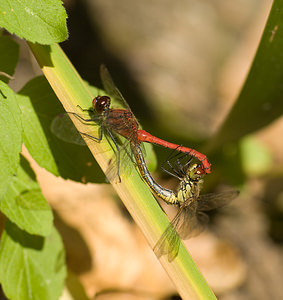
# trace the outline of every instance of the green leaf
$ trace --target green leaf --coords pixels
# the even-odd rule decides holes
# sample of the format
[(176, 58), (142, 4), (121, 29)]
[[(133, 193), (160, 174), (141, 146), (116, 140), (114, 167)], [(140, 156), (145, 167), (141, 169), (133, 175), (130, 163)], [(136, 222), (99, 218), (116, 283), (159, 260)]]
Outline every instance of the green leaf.
[(39, 165), (55, 175), (59, 176), (56, 163), (49, 146), (47, 138), (42, 127), (39, 119), (33, 106), (32, 99), (36, 100), (43, 105), (50, 103), (49, 98), (54, 97), (54, 94), (50, 88), (44, 89), (43, 85), (45, 80), (42, 78), (40, 79), (34, 79), (27, 83), (26, 85), (16, 96), (19, 106), (22, 112), (22, 122), (24, 131), (23, 134), (24, 143), (26, 147), (35, 160)]
[[(24, 143), (29, 152), (40, 166), (57, 176), (59, 175), (65, 178), (81, 182), (105, 182), (105, 176), (91, 154), (88, 148), (65, 142), (57, 138), (51, 131), (52, 120), (65, 111), (63, 108), (47, 81), (43, 76), (31, 79), (17, 95), (17, 99), (22, 112), (22, 121), (24, 129)], [(74, 126), (71, 122), (70, 126)]]
[(67, 39), (68, 35), (66, 24), (67, 15), (65, 10), (62, 5), (62, 0), (56, 0), (1, 0), (0, 5), (0, 27), (2, 27), (9, 31), (9, 32), (32, 42), (36, 42), (42, 44), (51, 44), (57, 42), (61, 42)]
[(19, 53), (19, 45), (9, 37), (5, 36), (1, 36), (0, 39), (0, 78), (3, 82), (8, 83), (10, 79), (5, 76), (1, 75), (1, 72), (5, 72), (7, 74), (11, 76), (13, 75), (18, 61)]
[(39, 186), (35, 179), (35, 176), (27, 161), (24, 157), (21, 157), (21, 165), (15, 177), (14, 175), (10, 185), (0, 204), (1, 211), (14, 223), (20, 228), (31, 234), (35, 234), (43, 236), (49, 235), (52, 227), (53, 217), (51, 209), (42, 194)]
[(15, 95), (11, 89), (4, 83), (0, 81), (0, 200), (2, 199), (3, 195), (6, 191), (11, 181), (14, 174), (16, 174), (19, 163), (19, 154), (21, 150), (22, 144), (22, 128), (20, 116), (20, 110), (16, 101)]
[(215, 152), (225, 144), (232, 142), (236, 142), (241, 138), (246, 135), (261, 129), (275, 120), (283, 114), (283, 86), (282, 82), (283, 74), (283, 61), (282, 57), (283, 41), (283, 2), (279, 0), (275, 0), (272, 7), (263, 35), (247, 79), (237, 100), (234, 106), (220, 130), (217, 134), (210, 142), (210, 147)]
[(5, 294), (10, 300), (25, 300), (29, 299), (36, 300), (57, 300), (61, 294), (64, 284), (64, 280), (66, 276), (66, 269), (64, 264), (65, 256), (62, 240), (57, 232), (53, 227), (51, 235), (45, 238), (37, 236), (31, 235), (21, 230), (12, 223), (7, 221), (2, 237), (0, 251), (0, 281)]

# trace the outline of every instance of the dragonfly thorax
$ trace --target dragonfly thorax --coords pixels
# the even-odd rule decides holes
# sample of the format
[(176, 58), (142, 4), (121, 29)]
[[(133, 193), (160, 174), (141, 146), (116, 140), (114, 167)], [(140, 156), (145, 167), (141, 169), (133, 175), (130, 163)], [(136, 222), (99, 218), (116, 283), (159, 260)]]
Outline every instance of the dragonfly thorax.
[(177, 198), (179, 203), (181, 204), (188, 201), (191, 197), (192, 200), (198, 198), (202, 185), (203, 181), (203, 177), (205, 174), (205, 172), (199, 165), (195, 164), (188, 168), (186, 175), (180, 182), (179, 187), (177, 191)]

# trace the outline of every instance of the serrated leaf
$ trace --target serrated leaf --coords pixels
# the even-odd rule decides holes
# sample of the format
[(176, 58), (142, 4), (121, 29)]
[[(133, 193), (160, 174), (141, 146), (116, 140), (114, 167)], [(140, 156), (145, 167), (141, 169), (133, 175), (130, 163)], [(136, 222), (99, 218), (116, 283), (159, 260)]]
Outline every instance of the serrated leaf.
[(9, 37), (5, 36), (1, 36), (0, 39), (0, 78), (3, 82), (8, 83), (10, 79), (6, 76), (1, 75), (1, 71), (11, 76), (13, 75), (18, 61), (19, 53), (19, 45)]
[(1, 0), (0, 5), (0, 27), (3, 27), (11, 33), (32, 42), (36, 42), (42, 44), (50, 44), (63, 41), (67, 39), (68, 35), (66, 24), (67, 15), (61, 0)]
[(21, 157), (21, 164), (18, 170), (17, 175), (12, 177), (11, 183), (0, 204), (0, 210), (14, 223), (20, 228), (31, 234), (36, 234), (41, 236), (45, 236), (49, 235), (52, 227), (53, 217), (51, 209), (42, 194), (39, 186), (35, 179), (35, 175), (24, 157)]
[(0, 250), (0, 281), (5, 294), (10, 300), (26, 300), (30, 299), (35, 300), (57, 300), (61, 295), (66, 275), (66, 269), (64, 263), (65, 257), (63, 245), (60, 236), (54, 227), (51, 234), (45, 238), (29, 234), (21, 230), (15, 225), (8, 221), (6, 224), (5, 229), (2, 235)]
[(20, 114), (20, 110), (16, 101), (15, 95), (11, 89), (4, 83), (0, 81), (0, 202), (11, 181), (13, 176), (16, 172), (19, 165), (19, 154), (21, 150), (22, 144), (22, 128)]
[(64, 110), (47, 81), (43, 76), (31, 79), (17, 95), (17, 99), (22, 112), (22, 119), (24, 130), (23, 136), (25, 145), (29, 152), (40, 166), (57, 176), (59, 175), (64, 178), (86, 183), (87, 182), (105, 182), (105, 176), (91, 154), (88, 148), (64, 142), (56, 137), (51, 131), (51, 125), (54, 118), (64, 112)]

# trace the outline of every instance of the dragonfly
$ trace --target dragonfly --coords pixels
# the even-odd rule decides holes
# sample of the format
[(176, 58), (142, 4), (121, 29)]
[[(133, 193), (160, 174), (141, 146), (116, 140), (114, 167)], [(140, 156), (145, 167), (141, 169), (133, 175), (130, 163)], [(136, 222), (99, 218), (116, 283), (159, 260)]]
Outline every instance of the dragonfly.
[[(114, 144), (117, 163), (117, 174), (120, 182), (120, 170), (121, 158), (120, 149), (126, 149), (126, 143), (130, 143), (130, 148), (132, 149), (143, 142), (145, 142), (173, 149), (186, 153), (198, 159), (201, 163), (206, 173), (211, 173), (211, 165), (206, 156), (196, 150), (162, 140), (139, 128), (139, 125), (128, 104), (114, 83), (107, 69), (104, 65), (101, 65), (100, 70), (101, 79), (105, 90), (111, 97), (116, 99), (124, 108), (111, 108), (111, 98), (105, 95), (101, 96), (99, 95), (94, 98), (92, 102), (92, 109), (83, 109), (79, 107), (83, 112), (87, 112), (90, 117), (86, 118), (79, 114), (72, 112), (67, 113), (73, 115), (83, 122), (87, 123), (89, 122), (96, 123), (100, 126), (98, 136), (96, 137), (91, 134), (84, 132), (79, 132), (84, 136), (98, 142), (102, 140), (104, 132), (110, 137)], [(72, 141), (72, 136), (68, 134), (66, 130), (62, 131), (61, 129), (67, 127), (62, 125), (63, 118), (58, 117), (52, 122), (51, 129), (56, 136), (64, 140), (77, 143), (76, 138)], [(117, 137), (119, 135), (125, 138), (127, 142), (121, 147), (117, 141)]]
[[(225, 206), (231, 201), (238, 196), (239, 192), (236, 190), (230, 190), (220, 193), (213, 193), (200, 195), (204, 176), (207, 174), (200, 164), (192, 163), (192, 157), (185, 154), (170, 155), (162, 166), (163, 171), (175, 177), (179, 180), (179, 185), (176, 191), (171, 190), (163, 187), (158, 184), (151, 175), (147, 167), (140, 147), (135, 147), (133, 151), (137, 161), (140, 161), (137, 165), (141, 175), (153, 193), (162, 199), (168, 204), (175, 205), (178, 207), (178, 211), (154, 247), (154, 251), (158, 258), (166, 254), (169, 262), (173, 261), (179, 253), (180, 239), (187, 239), (200, 233), (205, 227), (209, 220), (208, 215), (204, 212)], [(165, 162), (170, 170), (164, 167)]]

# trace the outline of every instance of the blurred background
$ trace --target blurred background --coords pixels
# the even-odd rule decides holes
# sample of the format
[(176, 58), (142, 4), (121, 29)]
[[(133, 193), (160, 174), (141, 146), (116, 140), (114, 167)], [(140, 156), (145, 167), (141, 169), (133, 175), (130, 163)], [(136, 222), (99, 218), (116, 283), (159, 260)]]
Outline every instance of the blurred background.
[[(200, 1), (134, 1), (71, 0), (63, 2), (68, 14), (69, 39), (60, 45), (82, 77), (93, 85), (102, 87), (99, 77), (99, 67), (101, 63), (106, 64), (114, 80), (145, 130), (166, 140), (205, 151), (205, 142), (212, 138), (233, 105), (249, 70), (272, 4), (271, 0), (226, 1), (222, 0)], [(221, 159), (213, 161), (212, 175), (207, 176), (205, 190), (219, 189), (224, 184), (236, 184), (241, 191), (240, 196), (230, 205), (211, 215), (211, 222), (207, 231), (195, 238), (186, 241), (186, 245), (201, 271), (219, 299), (283, 299), (283, 292), (281, 287), (283, 263), (282, 249), (283, 235), (283, 171), (282, 138), (283, 122), (281, 118), (272, 124), (241, 142), (242, 170), (241, 176), (233, 174), (232, 170), (223, 173), (217, 166)], [(80, 184), (54, 177), (33, 163), (44, 194), (54, 208), (57, 226), (63, 237), (66, 249), (69, 269), (68, 289), (77, 295), (74, 299), (133, 299), (178, 299), (178, 294), (139, 230), (110, 186), (106, 184)], [(20, 62), (16, 71), (15, 79), (10, 85), (17, 91), (30, 79), (40, 72), (27, 49), (22, 42)], [(176, 185), (175, 181), (161, 174), (159, 167), (154, 175), (162, 185), (172, 188)], [(169, 153), (155, 146), (159, 165)], [(170, 216), (174, 216), (175, 209), (164, 207)], [(64, 297), (69, 298), (67, 291)]]

